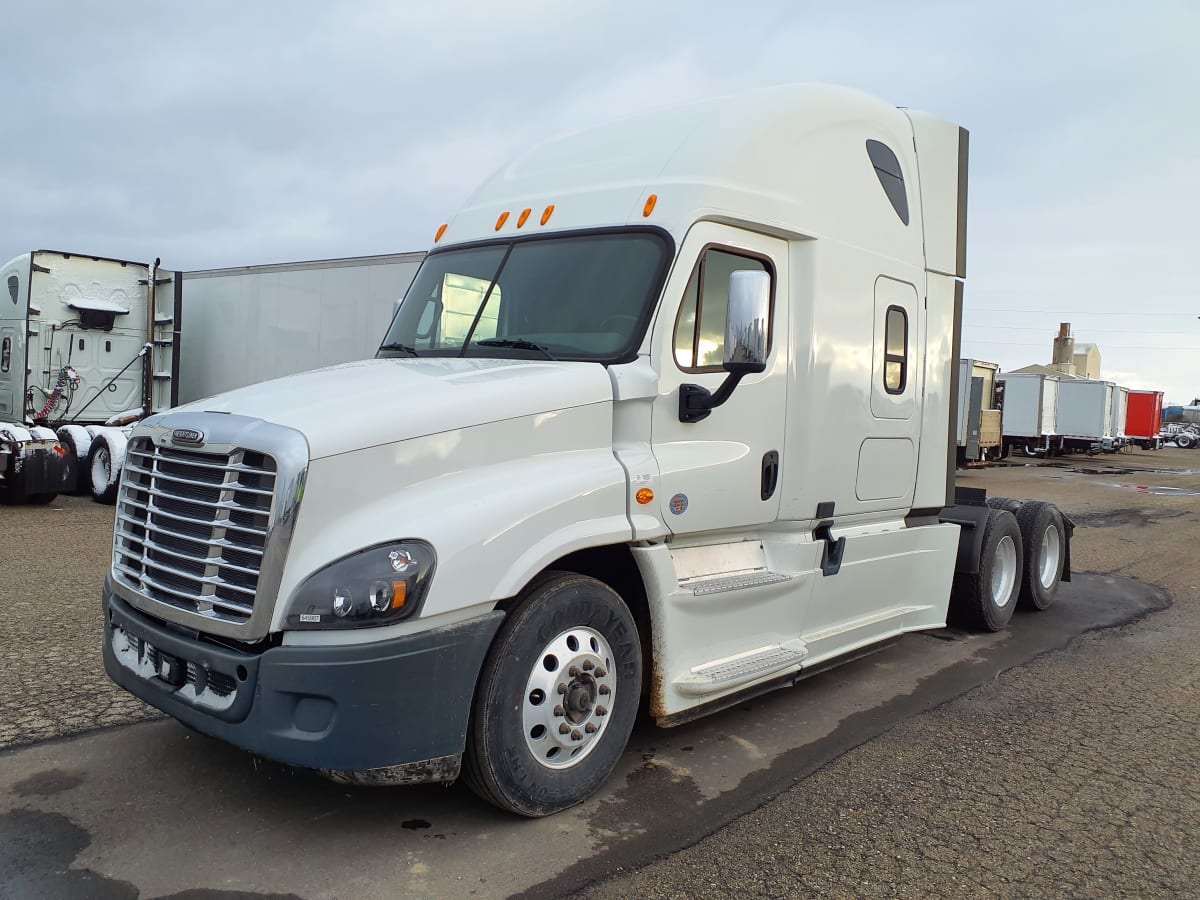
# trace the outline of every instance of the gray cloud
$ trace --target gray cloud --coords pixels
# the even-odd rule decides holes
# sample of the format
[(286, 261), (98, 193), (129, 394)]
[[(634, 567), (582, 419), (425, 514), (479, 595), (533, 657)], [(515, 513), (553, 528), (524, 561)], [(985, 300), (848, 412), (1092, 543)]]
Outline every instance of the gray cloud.
[[(1186, 2), (968, 5), (938, 2), (822, 4), (791, 2), (566, 4), (549, 0), (512, 0), (507, 3), (45, 3), (9, 9), (0, 76), (8, 118), (0, 148), (0, 257), (43, 246), (131, 258), (161, 257), (171, 267), (194, 268), (419, 249), (476, 184), (521, 147), (551, 134), (658, 106), (767, 83), (814, 80), (848, 84), (965, 124), (972, 132), (971, 213), (965, 351), (1012, 367), (1044, 359), (1057, 321), (1072, 321), (1080, 340), (1097, 340), (1107, 367), (1165, 387), (1175, 400), (1200, 393), (1192, 359), (1200, 348), (1200, 305), (1190, 272), (1200, 180), (1193, 158), (1200, 134), (1190, 97), (1200, 77), (1193, 49), (1200, 41), (1200, 10)], [(1154, 343), (1193, 350), (1145, 352), (1116, 348)]]

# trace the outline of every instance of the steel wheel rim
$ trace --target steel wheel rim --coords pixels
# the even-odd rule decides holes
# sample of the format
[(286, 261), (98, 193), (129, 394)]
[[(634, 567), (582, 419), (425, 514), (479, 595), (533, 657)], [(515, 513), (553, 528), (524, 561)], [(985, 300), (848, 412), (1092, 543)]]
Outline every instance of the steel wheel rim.
[(522, 700), (522, 728), (527, 748), (540, 765), (553, 770), (564, 770), (579, 764), (595, 749), (611, 718), (617, 690), (612, 651), (604, 636), (594, 629), (582, 626), (563, 631), (547, 644), (539, 654), (530, 672)]
[(1041, 562), (1039, 578), (1042, 587), (1047, 590), (1053, 587), (1058, 576), (1061, 553), (1061, 537), (1056, 526), (1051, 524), (1046, 529), (1042, 537), (1040, 554)]
[(991, 583), (993, 603), (999, 608), (1005, 608), (1012, 599), (1013, 588), (1016, 582), (1017, 554), (1016, 545), (1011, 536), (1005, 535), (998, 543), (993, 563)]

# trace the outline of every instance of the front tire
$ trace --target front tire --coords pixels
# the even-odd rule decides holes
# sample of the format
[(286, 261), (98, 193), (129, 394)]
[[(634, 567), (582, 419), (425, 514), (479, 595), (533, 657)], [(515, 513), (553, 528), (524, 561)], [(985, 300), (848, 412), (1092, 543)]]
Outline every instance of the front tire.
[(1181, 449), (1189, 449), (1195, 446), (1196, 441), (1193, 435), (1187, 432), (1179, 432), (1174, 437), (1176, 446)]
[(1016, 513), (1017, 522), (1021, 533), (1025, 564), (1020, 596), (1020, 605), (1026, 609), (1043, 610), (1053, 603), (1063, 572), (1067, 539), (1062, 514), (1053, 504), (1037, 501), (1026, 501)]
[(604, 583), (575, 573), (552, 572), (532, 583), (498, 633), (480, 675), (464, 757), (463, 778), (471, 790), (490, 803), (520, 815), (538, 817), (553, 814), (587, 799), (607, 780), (625, 748), (638, 710), (642, 674), (641, 644), (634, 618), (619, 596)]
[(973, 575), (963, 574), (956, 576), (951, 598), (952, 610), (955, 617), (970, 627), (993, 632), (1002, 630), (1009, 622), (1015, 609), (1022, 582), (1023, 552), (1020, 529), (1013, 514), (1004, 509), (990, 509), (984, 527), (977, 573)]

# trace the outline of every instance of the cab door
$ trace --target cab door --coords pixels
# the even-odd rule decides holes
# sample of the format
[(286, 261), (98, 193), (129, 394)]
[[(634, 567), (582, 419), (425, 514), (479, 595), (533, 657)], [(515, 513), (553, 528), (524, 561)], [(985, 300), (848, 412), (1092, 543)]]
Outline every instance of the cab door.
[[(652, 411), (652, 445), (661, 472), (657, 501), (662, 521), (677, 535), (722, 529), (748, 528), (776, 521), (779, 507), (780, 464), (783, 451), (788, 356), (787, 245), (784, 241), (714, 223), (699, 223), (689, 231), (666, 289), (662, 310), (655, 326), (652, 356), (660, 375), (660, 388)], [(714, 394), (728, 376), (722, 368), (730, 272), (749, 269), (768, 272), (772, 279), (771, 319), (769, 324), (767, 365), (764, 372), (745, 376), (726, 402), (699, 422), (680, 422), (679, 408), (680, 388), (686, 384), (700, 385)]]

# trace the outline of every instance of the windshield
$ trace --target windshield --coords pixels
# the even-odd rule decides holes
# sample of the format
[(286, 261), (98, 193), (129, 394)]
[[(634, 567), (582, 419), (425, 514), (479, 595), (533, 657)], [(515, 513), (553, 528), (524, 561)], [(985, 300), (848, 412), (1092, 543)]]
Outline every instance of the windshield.
[(429, 356), (508, 357), (619, 362), (634, 358), (670, 262), (670, 240), (657, 230), (641, 229), (514, 240), (432, 253), (425, 260), (398, 310), (377, 357)]

